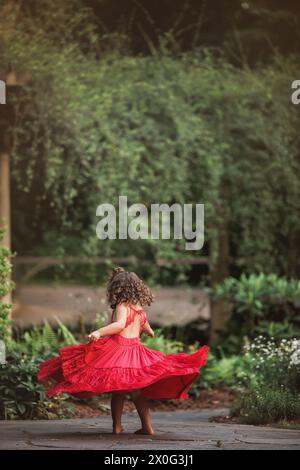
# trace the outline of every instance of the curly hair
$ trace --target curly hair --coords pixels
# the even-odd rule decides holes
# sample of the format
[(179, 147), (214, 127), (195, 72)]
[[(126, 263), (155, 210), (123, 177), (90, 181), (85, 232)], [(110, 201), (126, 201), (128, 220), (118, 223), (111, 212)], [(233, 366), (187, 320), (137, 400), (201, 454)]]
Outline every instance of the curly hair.
[(107, 287), (107, 300), (113, 310), (121, 303), (127, 303), (145, 305), (150, 305), (154, 301), (154, 297), (149, 287), (133, 272), (127, 272), (123, 267), (118, 267), (113, 269), (108, 280)]

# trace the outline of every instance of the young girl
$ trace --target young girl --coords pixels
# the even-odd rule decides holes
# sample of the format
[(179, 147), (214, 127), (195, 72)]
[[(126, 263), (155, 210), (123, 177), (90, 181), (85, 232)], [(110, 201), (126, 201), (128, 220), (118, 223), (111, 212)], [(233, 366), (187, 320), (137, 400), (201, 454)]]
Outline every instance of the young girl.
[(198, 376), (200, 368), (206, 364), (209, 347), (204, 346), (193, 354), (164, 354), (158, 351), (147, 348), (140, 342), (140, 336), (142, 332), (153, 338), (154, 333), (147, 319), (143, 306), (153, 303), (153, 296), (150, 290), (135, 273), (126, 271), (120, 267), (113, 270), (107, 286), (107, 297), (112, 310), (112, 316), (110, 324), (93, 332), (89, 335), (89, 343), (80, 345), (63, 347), (59, 351), (59, 357), (52, 358), (40, 364), (39, 380), (44, 381), (52, 378), (56, 383), (47, 392), (48, 396), (66, 393), (79, 397), (87, 397), (98, 394), (111, 393), (111, 412), (113, 423), (113, 432), (117, 434), (123, 431), (121, 421), (124, 399), (127, 394), (131, 395), (141, 421), (141, 428), (135, 433), (142, 434), (153, 434), (147, 399), (183, 399), (187, 397), (189, 388)]

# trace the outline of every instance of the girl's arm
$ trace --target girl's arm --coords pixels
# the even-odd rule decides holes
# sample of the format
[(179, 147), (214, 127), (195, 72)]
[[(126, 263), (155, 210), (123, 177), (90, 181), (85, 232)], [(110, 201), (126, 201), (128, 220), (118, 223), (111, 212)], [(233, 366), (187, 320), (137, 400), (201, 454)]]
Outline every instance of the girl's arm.
[(142, 331), (147, 335), (153, 338), (155, 335), (155, 334), (150, 325), (148, 321), (147, 320), (144, 326)]
[(89, 336), (89, 340), (92, 341), (97, 341), (100, 337), (112, 335), (118, 333), (124, 329), (126, 324), (127, 314), (127, 309), (125, 305), (121, 304), (117, 306), (116, 311), (116, 321), (91, 333)]

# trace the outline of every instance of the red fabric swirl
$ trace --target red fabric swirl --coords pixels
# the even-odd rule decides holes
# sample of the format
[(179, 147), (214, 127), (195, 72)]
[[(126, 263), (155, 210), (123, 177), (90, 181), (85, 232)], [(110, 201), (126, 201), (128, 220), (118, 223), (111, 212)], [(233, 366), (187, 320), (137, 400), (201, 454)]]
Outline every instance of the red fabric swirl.
[(42, 381), (52, 379), (57, 383), (47, 390), (48, 397), (64, 393), (85, 397), (115, 391), (124, 391), (129, 392), (140, 389), (143, 396), (154, 399), (183, 399), (187, 397), (189, 388), (198, 376), (200, 368), (206, 364), (209, 348), (204, 346), (193, 354), (164, 354), (146, 347), (141, 343), (140, 338), (126, 338), (119, 335), (112, 335), (92, 343), (65, 347), (59, 350), (59, 357), (51, 358), (41, 364), (38, 379)]

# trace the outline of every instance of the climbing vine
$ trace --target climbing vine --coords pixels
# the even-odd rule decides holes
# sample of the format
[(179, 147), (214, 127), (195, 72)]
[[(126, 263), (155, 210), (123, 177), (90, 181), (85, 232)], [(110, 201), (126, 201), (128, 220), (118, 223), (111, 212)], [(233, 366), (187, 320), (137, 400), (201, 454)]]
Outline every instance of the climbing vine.
[(290, 101), (290, 79), (300, 75), (299, 66), (292, 60), (279, 57), (270, 65), (251, 70), (247, 67), (234, 67), (225, 56), (204, 49), (173, 55), (165, 49), (158, 49), (149, 56), (134, 56), (121, 49), (101, 50), (89, 11), (80, 11), (60, 36), (66, 12), (63, 7), (60, 11), (50, 10), (43, 31), (27, 19), (20, 23), (12, 41), (7, 39), (5, 47), (0, 49), (1, 62), (30, 72), (31, 82), (13, 97), (16, 113), (13, 131), (15, 145), (12, 157), (15, 239), (16, 247), (26, 252), (61, 254), (122, 255), (134, 252), (142, 259), (153, 259), (157, 256), (169, 257), (188, 256), (180, 241), (119, 241), (101, 242), (95, 238), (96, 206), (103, 202), (117, 203), (118, 195), (128, 195), (128, 202), (159, 203), (188, 202), (205, 204), (205, 244), (203, 253), (211, 255), (213, 245), (217, 255), (218, 245), (210, 242), (227, 229), (231, 256), (245, 258), (245, 270), (262, 270), (294, 275), (299, 271), (300, 222), (298, 202), (300, 198), (299, 111)]

